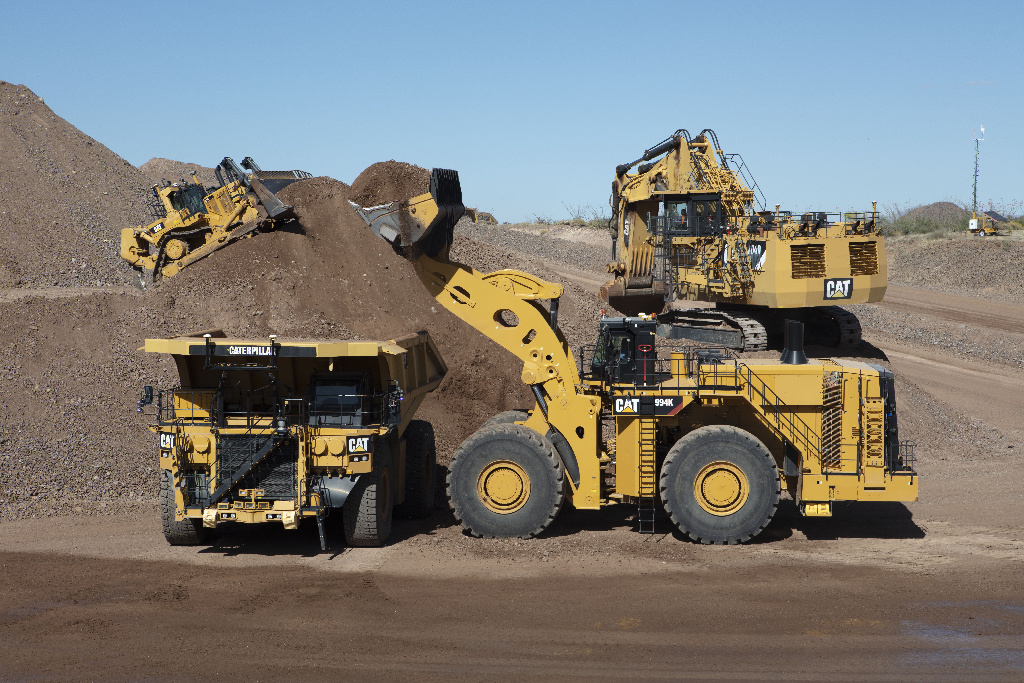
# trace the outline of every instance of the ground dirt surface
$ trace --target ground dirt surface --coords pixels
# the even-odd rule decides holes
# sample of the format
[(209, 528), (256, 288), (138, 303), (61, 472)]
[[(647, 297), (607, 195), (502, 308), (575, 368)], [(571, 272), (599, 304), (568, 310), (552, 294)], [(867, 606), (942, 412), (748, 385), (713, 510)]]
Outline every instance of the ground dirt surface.
[[(144, 339), (212, 328), (250, 338), (386, 339), (427, 328), (451, 370), (419, 411), (437, 430), (440, 482), (454, 449), (490, 415), (531, 404), (516, 361), (430, 299), (409, 263), (367, 230), (348, 204), (392, 201), (427, 190), (427, 170), (393, 160), (372, 165), (350, 184), (323, 176), (293, 184), (280, 193), (296, 209), (298, 221), (229, 246), (149, 291), (116, 255), (119, 230), (144, 221), (148, 175), (197, 166), (156, 158), (138, 170), (57, 116), (26, 87), (0, 82), (0, 229), (9, 247), (0, 258), (0, 680), (238, 680), (373, 679), (476, 680), (512, 674), (525, 679), (866, 680), (1021, 680), (1024, 676), (1024, 433), (1020, 420), (1024, 377), (1024, 239), (912, 236), (888, 240), (891, 288), (883, 303), (850, 307), (862, 320), (865, 342), (838, 354), (890, 366), (896, 373), (901, 438), (916, 441), (921, 500), (906, 504), (838, 503), (832, 519), (804, 519), (787, 499), (765, 533), (744, 547), (705, 547), (685, 541), (659, 516), (654, 536), (636, 533), (633, 507), (615, 506), (596, 512), (565, 509), (540, 539), (480, 540), (463, 535), (438, 492), (439, 509), (429, 520), (398, 522), (386, 548), (345, 548), (336, 520), (328, 519), (327, 552), (320, 552), (316, 527), (221, 527), (210, 547), (170, 548), (160, 533), (155, 439), (134, 409), (142, 384), (170, 388), (177, 382), (171, 360), (137, 351)], [(565, 284), (559, 323), (574, 349), (593, 340), (608, 233), (565, 225), (500, 226), (458, 225), (452, 257), (484, 272), (515, 267)]]

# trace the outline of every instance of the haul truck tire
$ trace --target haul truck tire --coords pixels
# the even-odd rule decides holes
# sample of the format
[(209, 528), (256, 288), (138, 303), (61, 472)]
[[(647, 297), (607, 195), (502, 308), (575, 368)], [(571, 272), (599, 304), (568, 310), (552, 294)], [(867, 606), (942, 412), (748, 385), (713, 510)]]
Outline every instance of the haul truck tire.
[(405, 431), (406, 447), (406, 486), (404, 502), (396, 508), (395, 515), (405, 518), (426, 518), (434, 511), (435, 491), (436, 449), (434, 432), (431, 423), (420, 420), (412, 420)]
[(519, 409), (508, 410), (495, 415), (488, 419), (481, 427), (486, 427), (495, 424), (511, 424), (517, 422), (522, 422), (527, 420), (529, 416), (528, 411)]
[(202, 526), (201, 520), (188, 518), (180, 520), (175, 519), (176, 506), (174, 489), (172, 485), (171, 474), (168, 470), (162, 470), (160, 486), (161, 520), (164, 535), (168, 543), (175, 546), (186, 546), (203, 544), (209, 538), (209, 530)]
[(345, 502), (342, 513), (345, 537), (349, 546), (360, 547), (378, 547), (384, 545), (391, 531), (393, 512), (390, 476), (388, 468), (361, 475)]
[(496, 538), (530, 538), (542, 533), (558, 514), (564, 499), (565, 472), (554, 448), (547, 438), (524, 426), (512, 424), (494, 424), (480, 428), (455, 451), (447, 481), (448, 497), (455, 516), (469, 534), (479, 537)]
[(748, 541), (766, 527), (775, 514), (781, 494), (780, 476), (776, 463), (763, 443), (748, 432), (732, 426), (705, 426), (691, 432), (679, 440), (669, 451), (663, 464), (660, 479), (660, 494), (666, 510), (681, 532), (694, 541), (706, 544), (734, 544)]

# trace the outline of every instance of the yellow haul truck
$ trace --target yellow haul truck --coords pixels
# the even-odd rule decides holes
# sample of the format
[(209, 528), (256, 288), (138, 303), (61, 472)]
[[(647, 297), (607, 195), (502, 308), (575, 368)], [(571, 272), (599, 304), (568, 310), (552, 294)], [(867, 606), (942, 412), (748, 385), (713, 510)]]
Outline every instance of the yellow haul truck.
[(290, 184), (313, 176), (305, 171), (262, 171), (249, 156), (243, 160), (241, 168), (228, 156), (214, 169), (219, 182), (218, 188), (204, 188), (194, 173), (191, 182), (172, 183), (166, 180), (152, 187), (153, 199), (150, 206), (156, 219), (149, 224), (123, 229), (121, 233), (120, 254), (123, 259), (140, 270), (143, 286), (158, 283), (161, 278), (174, 276), (183, 268), (243, 237), (250, 236), (258, 230), (268, 230), (280, 223), (294, 218), (293, 208), (281, 202), (275, 193)]
[[(837, 306), (881, 301), (886, 290), (887, 268), (884, 238), (880, 235), (875, 205), (870, 212), (837, 214), (810, 212), (797, 215), (767, 207), (740, 154), (724, 154), (713, 131), (706, 129), (694, 138), (682, 128), (631, 163), (618, 165), (612, 187), (613, 261), (606, 267), (614, 278), (601, 288), (601, 296), (623, 314), (660, 313), (669, 302), (669, 309), (660, 318), (659, 334), (671, 338), (685, 338), (749, 351), (766, 349), (769, 334), (782, 337), (784, 319), (807, 322), (810, 340), (832, 347), (859, 342), (861, 331), (857, 317)], [(714, 309), (685, 307), (687, 301), (715, 303)]]
[(138, 408), (154, 404), (160, 452), (162, 521), (164, 534), (171, 545), (202, 544), (209, 530), (222, 522), (275, 522), (294, 530), (303, 518), (316, 518), (324, 548), (324, 517), (332, 511), (341, 513), (347, 543), (358, 547), (383, 545), (390, 532), (393, 506), (409, 517), (429, 516), (434, 502), (435, 445), (431, 425), (412, 418), (426, 394), (438, 386), (448, 369), (426, 331), (385, 342), (365, 341), (317, 342), (229, 339), (217, 331), (201, 335), (145, 340), (145, 351), (172, 355), (179, 373), (180, 387), (155, 392), (145, 386)]
[(434, 169), (429, 193), (401, 202), (366, 208), (353, 205), (370, 228), (413, 262), (422, 283), (438, 302), (522, 361), (522, 381), (531, 387), (537, 403), (531, 411), (509, 411), (494, 417), (461, 444), (451, 462), (446, 490), (455, 515), (470, 534), (487, 537), (532, 537), (545, 530), (566, 500), (577, 509), (596, 509), (615, 502), (636, 505), (640, 531), (653, 531), (655, 505), (659, 499), (679, 529), (696, 542), (730, 544), (750, 540), (772, 520), (784, 487), (807, 516), (830, 516), (835, 500), (914, 501), (919, 493), (912, 444), (898, 440), (893, 374), (880, 366), (838, 359), (808, 360), (802, 349), (802, 322), (792, 322), (786, 351), (780, 361), (740, 361), (724, 349), (664, 349), (656, 334), (657, 321), (649, 316), (601, 319), (595, 345), (581, 352), (579, 365), (557, 324), (561, 286), (513, 269), (484, 274), (448, 258), (456, 222), (463, 212), (461, 189), (456, 172)]

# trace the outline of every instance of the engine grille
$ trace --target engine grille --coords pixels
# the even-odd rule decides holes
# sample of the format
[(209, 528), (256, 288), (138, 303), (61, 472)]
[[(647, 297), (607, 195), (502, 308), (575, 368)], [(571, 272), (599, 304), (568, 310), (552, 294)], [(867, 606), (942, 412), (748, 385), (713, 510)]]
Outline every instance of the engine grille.
[(806, 245), (791, 245), (792, 279), (812, 278), (825, 277), (825, 263), (824, 244), (808, 244)]
[(875, 242), (855, 242), (850, 244), (850, 259), (851, 275), (876, 275), (878, 271), (876, 244)]

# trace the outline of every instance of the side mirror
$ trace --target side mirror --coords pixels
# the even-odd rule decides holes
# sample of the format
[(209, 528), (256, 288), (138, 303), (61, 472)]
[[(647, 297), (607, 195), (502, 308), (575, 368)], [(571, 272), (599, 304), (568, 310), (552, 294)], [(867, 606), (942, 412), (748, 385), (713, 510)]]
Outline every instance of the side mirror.
[(154, 391), (152, 386), (147, 385), (143, 387), (137, 408), (137, 412), (141, 412), (143, 407), (153, 404), (154, 395)]

